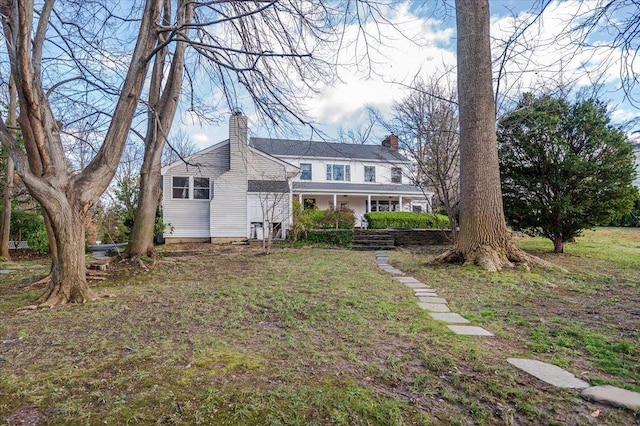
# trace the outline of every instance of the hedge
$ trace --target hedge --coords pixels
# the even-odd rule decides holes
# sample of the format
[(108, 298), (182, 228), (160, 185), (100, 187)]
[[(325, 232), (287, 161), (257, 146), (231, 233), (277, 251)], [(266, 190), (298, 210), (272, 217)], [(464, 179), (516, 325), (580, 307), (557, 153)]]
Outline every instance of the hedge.
[(312, 244), (327, 245), (351, 248), (353, 237), (353, 232), (350, 230), (312, 230), (307, 232), (305, 236), (298, 241), (304, 244)]
[(400, 212), (368, 212), (364, 216), (368, 222), (368, 229), (387, 229), (391, 228), (404, 229), (445, 229), (450, 226), (448, 217), (444, 215), (432, 213)]

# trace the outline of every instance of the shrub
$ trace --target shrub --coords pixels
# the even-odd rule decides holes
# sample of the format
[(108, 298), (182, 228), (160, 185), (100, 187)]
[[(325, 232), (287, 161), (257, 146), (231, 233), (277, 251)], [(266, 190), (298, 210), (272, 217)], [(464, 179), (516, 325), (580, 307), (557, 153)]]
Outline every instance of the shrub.
[(439, 214), (429, 213), (403, 212), (369, 212), (364, 215), (368, 223), (370, 229), (406, 228), (415, 229), (444, 229), (449, 227), (449, 220), (447, 216)]
[(29, 248), (38, 253), (45, 253), (49, 251), (49, 243), (43, 216), (39, 211), (32, 211), (12, 210), (11, 221), (10, 239), (17, 241), (27, 241)]
[(299, 241), (309, 244), (329, 245), (348, 248), (351, 247), (353, 239), (353, 235), (352, 231), (343, 229), (333, 230), (325, 229), (327, 230), (312, 230), (308, 231), (305, 237)]

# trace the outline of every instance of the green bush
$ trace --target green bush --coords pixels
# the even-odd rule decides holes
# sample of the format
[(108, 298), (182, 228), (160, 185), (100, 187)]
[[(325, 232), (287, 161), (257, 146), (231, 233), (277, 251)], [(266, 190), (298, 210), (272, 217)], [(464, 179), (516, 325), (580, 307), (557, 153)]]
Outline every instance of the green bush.
[(27, 241), (29, 248), (38, 253), (45, 253), (49, 251), (49, 245), (47, 233), (42, 214), (38, 211), (32, 211), (12, 210), (11, 221), (10, 239), (16, 241)]
[(317, 229), (353, 229), (355, 225), (355, 216), (353, 210), (347, 209), (342, 209), (336, 210), (330, 209), (324, 210), (312, 209), (296, 211), (294, 201), (294, 214), (293, 219), (295, 231), (298, 231), (298, 224), (300, 229), (300, 235), (304, 235), (306, 230)]
[(353, 239), (353, 231), (341, 229), (335, 230), (312, 230), (307, 232), (305, 237), (300, 239), (299, 241), (306, 244), (328, 245), (348, 248), (351, 247)]
[(636, 196), (632, 209), (627, 213), (621, 216), (618, 216), (611, 220), (608, 226), (624, 227), (640, 227), (640, 196)]
[(447, 216), (439, 214), (431, 213), (401, 212), (369, 212), (364, 215), (368, 223), (368, 229), (387, 229), (391, 228), (406, 229), (445, 229), (449, 227), (449, 220)]

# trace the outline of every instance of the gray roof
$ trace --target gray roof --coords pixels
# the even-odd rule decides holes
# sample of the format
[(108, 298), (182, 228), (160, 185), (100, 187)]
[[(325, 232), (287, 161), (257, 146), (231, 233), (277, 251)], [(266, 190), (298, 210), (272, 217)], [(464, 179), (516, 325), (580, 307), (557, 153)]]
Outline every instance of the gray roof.
[(390, 148), (379, 145), (334, 143), (318, 141), (279, 139), (259, 138), (251, 138), (250, 144), (259, 150), (276, 157), (286, 156), (295, 157), (345, 158), (351, 159), (372, 160), (387, 162), (404, 162), (408, 161), (405, 157)]
[[(424, 193), (419, 187), (411, 185), (393, 184), (365, 184), (326, 182), (313, 182), (293, 181), (293, 191), (312, 191), (327, 192), (331, 191), (340, 192), (351, 192), (392, 195), (400, 193), (409, 193), (417, 195), (423, 195)], [(426, 194), (431, 194), (427, 190)]]
[(261, 180), (248, 180), (248, 192), (255, 193), (288, 193), (290, 189), (287, 181)]

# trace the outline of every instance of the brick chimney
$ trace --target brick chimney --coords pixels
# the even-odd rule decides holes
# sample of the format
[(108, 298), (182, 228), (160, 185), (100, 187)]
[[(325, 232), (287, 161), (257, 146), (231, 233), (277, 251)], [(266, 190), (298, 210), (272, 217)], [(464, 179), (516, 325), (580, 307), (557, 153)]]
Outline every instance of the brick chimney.
[(386, 136), (384, 140), (382, 142), (382, 146), (389, 148), (395, 151), (398, 151), (398, 136), (393, 133), (389, 134), (391, 135)]

